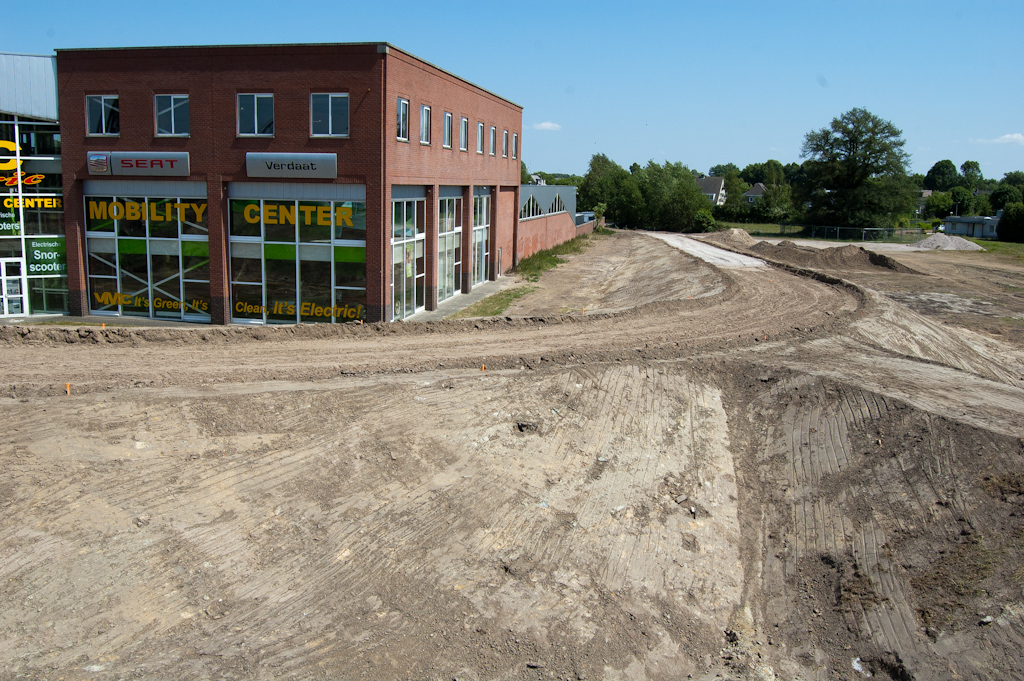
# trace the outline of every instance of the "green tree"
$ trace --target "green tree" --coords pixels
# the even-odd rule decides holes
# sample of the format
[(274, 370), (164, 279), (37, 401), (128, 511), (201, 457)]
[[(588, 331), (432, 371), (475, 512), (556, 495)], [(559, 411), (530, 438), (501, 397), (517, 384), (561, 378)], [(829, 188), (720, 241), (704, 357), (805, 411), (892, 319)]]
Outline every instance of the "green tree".
[(961, 186), (955, 186), (950, 191), (950, 195), (954, 205), (954, 214), (958, 216), (973, 215), (974, 202), (974, 198), (970, 191), (966, 188)]
[(960, 184), (961, 177), (952, 161), (948, 160), (942, 160), (934, 164), (925, 177), (924, 182), (924, 188), (936, 191), (947, 191)]
[(695, 231), (703, 227), (697, 223), (697, 213), (702, 210), (711, 212), (712, 206), (706, 195), (700, 190), (690, 169), (678, 162), (659, 165), (652, 160), (642, 169), (637, 166), (631, 167), (632, 174), (637, 180), (644, 203), (644, 223), (647, 228), (677, 232)]
[(766, 186), (766, 191), (754, 204), (753, 210), (758, 219), (772, 223), (778, 223), (788, 219), (793, 214), (793, 206), (790, 186), (782, 184), (772, 184)]
[(999, 240), (1004, 241), (1019, 242), (1024, 242), (1024, 203), (1020, 202), (1016, 202), (1008, 204), (1004, 207), (1004, 211), (997, 226), (997, 233)]
[(713, 216), (710, 210), (706, 209), (702, 209), (696, 212), (694, 220), (696, 231), (711, 232), (715, 230), (716, 224)]
[(967, 160), (960, 167), (961, 174), (968, 187), (976, 190), (984, 179), (978, 162)]
[(933, 192), (929, 197), (925, 199), (924, 216), (930, 218), (944, 218), (953, 212), (954, 204), (949, 192)]
[(1012, 171), (1005, 173), (1002, 182), (1002, 183), (1017, 187), (1019, 189), (1024, 193), (1024, 171)]
[(998, 210), (1003, 209), (1007, 204), (1024, 202), (1024, 196), (1019, 188), (1009, 184), (1001, 183), (993, 192), (990, 196), (990, 202), (993, 209)]
[(855, 108), (832, 120), (829, 127), (807, 133), (801, 151), (802, 156), (809, 159), (806, 168), (812, 203), (811, 219), (820, 223), (860, 227), (879, 227), (889, 225), (899, 214), (908, 214), (914, 205), (916, 193), (913, 184), (905, 172), (909, 157), (903, 148), (905, 143), (900, 130), (890, 122), (879, 118), (864, 109)]
[(739, 176), (740, 170), (734, 163), (726, 163), (712, 166), (709, 171), (709, 176), (716, 177), (726, 177), (731, 173), (735, 173), (735, 175)]
[(995, 212), (991, 205), (989, 194), (981, 193), (974, 197), (973, 210), (975, 215), (984, 216), (989, 216), (994, 215)]
[(530, 174), (524, 161), (521, 161), (521, 184), (531, 184), (532, 180), (531, 174)]
[(784, 168), (780, 162), (774, 159), (770, 159), (763, 163), (748, 164), (740, 173), (741, 178), (751, 186), (759, 182), (766, 184), (775, 184), (785, 182), (786, 173)]
[(585, 209), (592, 209), (600, 203), (604, 203), (608, 207), (605, 215), (608, 221), (625, 228), (639, 228), (644, 210), (643, 201), (635, 178), (627, 171), (603, 154), (595, 154), (590, 162), (588, 171), (580, 185), (579, 195), (580, 199), (579, 204)]

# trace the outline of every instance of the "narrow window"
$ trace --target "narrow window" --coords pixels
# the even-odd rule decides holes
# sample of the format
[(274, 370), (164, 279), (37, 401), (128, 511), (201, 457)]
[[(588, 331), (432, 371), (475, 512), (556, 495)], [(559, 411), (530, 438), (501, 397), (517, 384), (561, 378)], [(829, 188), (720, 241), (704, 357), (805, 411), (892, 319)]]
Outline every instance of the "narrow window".
[(452, 126), (453, 118), (450, 112), (444, 112), (443, 129), (443, 148), (451, 148), (452, 144)]
[(420, 130), (420, 140), (421, 144), (429, 145), (431, 140), (431, 107), (426, 105), (421, 105)]
[(397, 111), (397, 139), (403, 141), (408, 141), (409, 113), (409, 101), (399, 97)]
[(489, 151), (489, 155), (494, 156), (496, 151), (496, 126), (490, 126)]
[(274, 103), (273, 94), (237, 94), (238, 136), (274, 136)]
[(479, 155), (484, 153), (484, 123), (478, 121), (477, 128), (477, 140), (476, 151)]
[(468, 151), (468, 146), (469, 124), (468, 119), (464, 117), (461, 117), (460, 126), (460, 151)]
[(311, 117), (311, 136), (349, 137), (349, 95), (344, 93), (316, 93), (311, 95), (310, 105)]
[(119, 120), (119, 97), (115, 95), (93, 95), (86, 97), (87, 121), (87, 135), (95, 135), (118, 136), (120, 131)]
[(503, 133), (502, 144), (502, 156), (507, 159), (508, 156), (508, 146), (509, 138), (508, 131), (504, 129)]
[(518, 133), (513, 133), (512, 150), (512, 158), (517, 160), (518, 148)]
[(189, 95), (155, 95), (156, 131), (156, 136), (189, 136)]

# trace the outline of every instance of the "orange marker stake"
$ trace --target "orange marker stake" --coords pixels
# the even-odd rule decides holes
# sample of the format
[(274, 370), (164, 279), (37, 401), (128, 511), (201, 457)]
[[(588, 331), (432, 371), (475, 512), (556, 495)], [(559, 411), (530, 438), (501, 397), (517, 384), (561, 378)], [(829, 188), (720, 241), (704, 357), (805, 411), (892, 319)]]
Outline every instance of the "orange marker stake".
[(485, 365), (482, 365), (481, 370), (481, 371), (485, 371)]
[(66, 394), (69, 395), (70, 395), (70, 383), (66, 383)]
[(105, 323), (102, 323), (102, 329), (105, 329)]

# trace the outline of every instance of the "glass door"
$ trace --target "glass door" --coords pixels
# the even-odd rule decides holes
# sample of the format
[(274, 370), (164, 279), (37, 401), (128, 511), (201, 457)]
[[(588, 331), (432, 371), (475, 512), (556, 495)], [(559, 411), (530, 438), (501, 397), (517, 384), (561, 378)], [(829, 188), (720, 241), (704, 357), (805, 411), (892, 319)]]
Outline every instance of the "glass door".
[(0, 259), (0, 316), (18, 316), (26, 314), (25, 297), (26, 284), (24, 275), (25, 269), (22, 259)]

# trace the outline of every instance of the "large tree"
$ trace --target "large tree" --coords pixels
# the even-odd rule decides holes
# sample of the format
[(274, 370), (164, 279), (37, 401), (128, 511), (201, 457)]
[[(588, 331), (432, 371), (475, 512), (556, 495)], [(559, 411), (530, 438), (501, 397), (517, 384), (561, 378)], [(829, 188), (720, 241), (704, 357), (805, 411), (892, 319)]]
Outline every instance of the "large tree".
[(630, 173), (603, 154), (595, 154), (590, 161), (589, 168), (581, 183), (579, 193), (579, 204), (586, 210), (591, 210), (599, 204), (606, 205), (606, 219), (620, 227), (635, 228), (641, 226), (643, 211), (643, 200), (636, 180)]
[(1003, 214), (997, 226), (997, 233), (1000, 241), (1024, 242), (1024, 203), (1010, 203), (1005, 206)]
[(916, 191), (905, 170), (910, 157), (904, 150), (903, 134), (895, 125), (860, 108), (855, 108), (832, 120), (829, 127), (807, 133), (800, 154), (809, 160), (806, 166), (811, 193), (810, 219), (826, 224), (860, 227), (879, 227), (891, 224), (896, 215), (908, 213), (914, 207)]
[(1007, 204), (1014, 203), (1024, 202), (1024, 196), (1019, 188), (1009, 184), (1001, 184), (990, 194), (990, 200), (992, 208), (996, 210), (1003, 209)]
[(967, 160), (960, 167), (961, 173), (969, 189), (978, 189), (984, 178), (979, 163), (976, 161)]
[(961, 177), (955, 165), (951, 160), (945, 159), (935, 163), (928, 172), (924, 180), (924, 188), (936, 191), (946, 192), (956, 186), (961, 185)]

